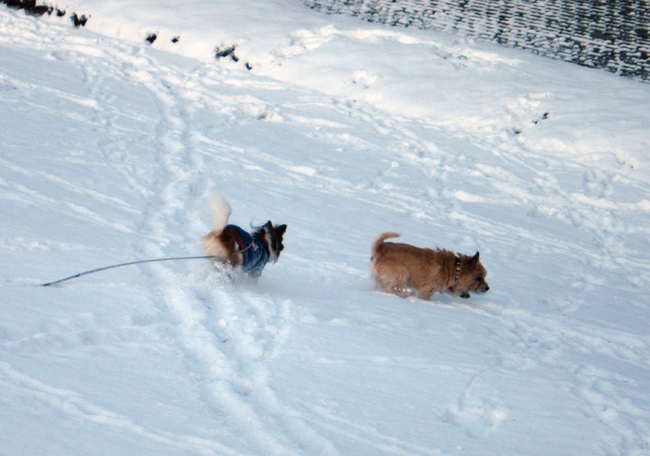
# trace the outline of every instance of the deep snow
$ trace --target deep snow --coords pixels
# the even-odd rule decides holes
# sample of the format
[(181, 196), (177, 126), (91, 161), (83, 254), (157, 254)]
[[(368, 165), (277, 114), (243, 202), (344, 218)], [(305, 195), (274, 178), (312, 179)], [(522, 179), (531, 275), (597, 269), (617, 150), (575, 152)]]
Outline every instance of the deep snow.
[[(38, 19), (0, 7), (0, 309), (0, 454), (449, 455), (650, 455), (650, 339), (648, 321), (650, 176), (648, 172), (650, 85), (446, 34), (385, 27), (317, 13), (294, 1), (195, 2), (196, 8), (176, 8), (173, 2), (80, 1), (78, 10), (92, 16), (84, 30), (54, 17)], [(406, 243), (482, 254), (491, 290), (467, 301), (439, 295), (427, 302), (373, 292), (367, 267), (370, 243), (377, 233), (398, 230)], [(36, 285), (98, 267), (139, 259), (200, 254), (199, 237), (210, 230), (209, 195), (218, 188), (234, 206), (231, 221), (242, 226), (271, 220), (289, 225), (279, 264), (266, 268), (258, 284), (228, 284), (201, 261), (150, 264), (110, 270), (46, 289)], [(239, 61), (214, 59), (214, 47), (235, 42)], [(150, 47), (143, 39), (153, 30), (160, 36)]]

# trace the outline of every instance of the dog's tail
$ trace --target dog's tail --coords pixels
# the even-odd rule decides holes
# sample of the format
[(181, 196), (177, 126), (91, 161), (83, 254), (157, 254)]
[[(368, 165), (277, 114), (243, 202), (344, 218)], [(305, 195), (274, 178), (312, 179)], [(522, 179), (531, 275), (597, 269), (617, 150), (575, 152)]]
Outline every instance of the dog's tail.
[(214, 233), (220, 233), (227, 226), (229, 217), (232, 211), (231, 207), (219, 192), (214, 194), (213, 199), (211, 203), (211, 209), (213, 213), (213, 227)]
[(400, 235), (399, 233), (393, 232), (387, 232), (381, 234), (376, 237), (372, 245), (372, 255), (374, 256), (377, 252), (379, 248), (383, 243), (386, 239), (399, 237)]

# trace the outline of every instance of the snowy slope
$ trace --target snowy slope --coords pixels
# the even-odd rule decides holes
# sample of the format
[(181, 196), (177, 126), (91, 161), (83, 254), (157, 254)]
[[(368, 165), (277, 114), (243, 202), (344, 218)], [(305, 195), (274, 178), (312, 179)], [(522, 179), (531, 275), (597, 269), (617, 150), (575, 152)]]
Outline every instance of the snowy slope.
[[(85, 30), (0, 9), (0, 309), (0, 454), (439, 455), (640, 455), (650, 453), (650, 341), (648, 322), (650, 176), (648, 170), (650, 87), (610, 75), (446, 35), (374, 26), (340, 17), (322, 16), (293, 2), (249, 2), (241, 9), (236, 2), (199, 2), (195, 11), (173, 9), (171, 3), (127, 2), (81, 2), (79, 11), (93, 14)], [(371, 239), (384, 230), (400, 231), (405, 242), (472, 253), (478, 250), (488, 270), (489, 294), (464, 300), (437, 295), (429, 302), (372, 292), (367, 265)], [(46, 289), (35, 285), (98, 267), (139, 259), (200, 254), (198, 239), (210, 230), (209, 195), (218, 187), (234, 208), (231, 221), (242, 226), (272, 220), (289, 226), (280, 263), (266, 269), (258, 285), (226, 283), (202, 261), (159, 263), (110, 270)], [(145, 44), (135, 36), (174, 22), (185, 48)], [(213, 43), (238, 42), (239, 62), (212, 59)]]

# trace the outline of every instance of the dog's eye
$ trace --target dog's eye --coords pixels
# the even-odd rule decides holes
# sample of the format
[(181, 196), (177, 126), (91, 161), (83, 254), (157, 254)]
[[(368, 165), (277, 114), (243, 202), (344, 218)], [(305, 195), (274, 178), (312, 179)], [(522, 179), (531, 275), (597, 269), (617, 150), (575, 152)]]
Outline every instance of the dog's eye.
[(482, 277), (478, 277), (476, 280), (478, 282), (480, 282), (484, 279)]

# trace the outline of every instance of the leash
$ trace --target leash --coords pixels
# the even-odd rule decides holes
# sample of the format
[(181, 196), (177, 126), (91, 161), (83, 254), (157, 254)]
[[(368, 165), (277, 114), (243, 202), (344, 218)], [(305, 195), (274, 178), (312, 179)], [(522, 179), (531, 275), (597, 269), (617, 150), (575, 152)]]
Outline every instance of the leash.
[(125, 266), (144, 263), (167, 261), (178, 260), (205, 259), (216, 258), (213, 256), (196, 256), (192, 257), (181, 257), (167, 258), (157, 259), (143, 260), (113, 265), (95, 269), (79, 273), (69, 277), (52, 282), (39, 285), (38, 286), (46, 287), (64, 282), (73, 279), (86, 275), (110, 269)]
[[(83, 276), (102, 271), (114, 268), (138, 264), (156, 262), (179, 260), (207, 259), (216, 258), (216, 256), (194, 256), (190, 257), (174, 257), (157, 259), (153, 259), (136, 261), (113, 265), (82, 272), (66, 278), (51, 282), (39, 285), (38, 286), (46, 287), (57, 284)], [(229, 256), (244, 252), (252, 246), (252, 244), (242, 250), (238, 250)]]

